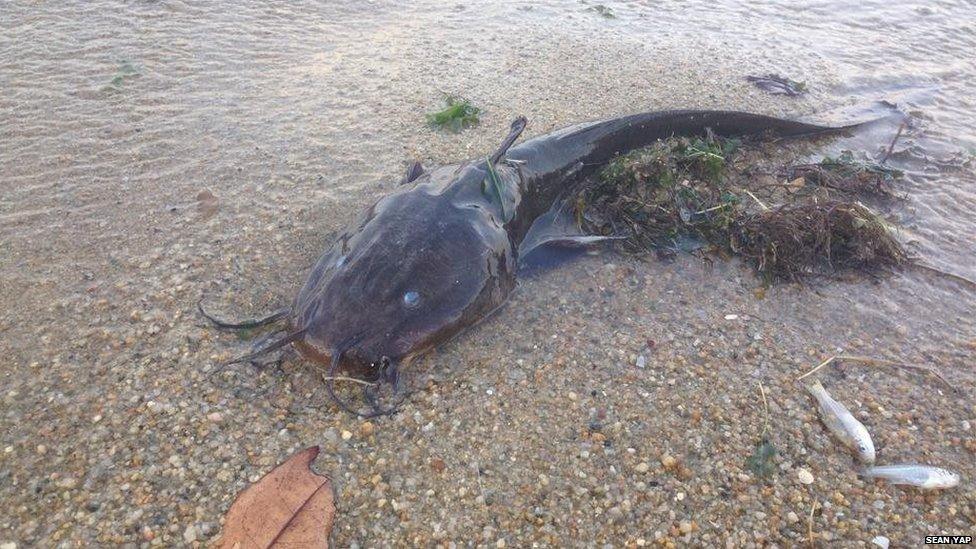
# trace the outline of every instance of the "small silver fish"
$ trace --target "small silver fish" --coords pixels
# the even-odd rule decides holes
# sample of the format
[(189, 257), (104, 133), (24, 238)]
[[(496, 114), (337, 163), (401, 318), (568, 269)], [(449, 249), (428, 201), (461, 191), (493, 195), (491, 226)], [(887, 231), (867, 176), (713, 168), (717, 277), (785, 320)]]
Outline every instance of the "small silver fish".
[(818, 380), (806, 387), (818, 402), (823, 422), (838, 439), (846, 445), (856, 451), (858, 458), (864, 463), (869, 465), (875, 462), (875, 450), (873, 442), (866, 428), (843, 405), (832, 398)]
[(880, 478), (893, 484), (910, 485), (925, 489), (941, 489), (954, 487), (960, 483), (960, 475), (942, 468), (927, 465), (907, 464), (892, 465), (869, 467), (862, 471), (862, 476), (869, 478)]

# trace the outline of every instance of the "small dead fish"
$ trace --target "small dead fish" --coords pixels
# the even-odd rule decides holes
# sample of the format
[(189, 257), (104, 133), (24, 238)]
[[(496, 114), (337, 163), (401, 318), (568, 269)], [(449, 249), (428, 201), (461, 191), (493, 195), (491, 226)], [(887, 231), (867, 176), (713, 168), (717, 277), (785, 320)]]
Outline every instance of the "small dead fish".
[(879, 478), (894, 484), (915, 486), (924, 489), (942, 489), (954, 487), (959, 484), (961, 478), (958, 474), (939, 467), (913, 464), (894, 465), (870, 467), (862, 471), (861, 475), (868, 478)]
[(865, 464), (873, 464), (875, 460), (875, 450), (873, 442), (866, 428), (840, 403), (831, 397), (820, 382), (817, 381), (807, 386), (808, 391), (812, 394), (819, 404), (821, 418), (830, 431), (847, 446), (855, 450), (859, 459)]

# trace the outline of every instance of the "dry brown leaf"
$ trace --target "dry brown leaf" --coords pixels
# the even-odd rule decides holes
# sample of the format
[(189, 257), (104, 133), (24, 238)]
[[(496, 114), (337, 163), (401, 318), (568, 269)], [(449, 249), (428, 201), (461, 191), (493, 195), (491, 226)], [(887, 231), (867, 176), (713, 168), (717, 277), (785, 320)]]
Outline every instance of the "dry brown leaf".
[(227, 513), (222, 537), (218, 546), (226, 549), (237, 548), (243, 549), (277, 547), (328, 548), (335, 512), (334, 498), (330, 478), (312, 472), (310, 466), (320, 451), (316, 445), (297, 453), (239, 494)]

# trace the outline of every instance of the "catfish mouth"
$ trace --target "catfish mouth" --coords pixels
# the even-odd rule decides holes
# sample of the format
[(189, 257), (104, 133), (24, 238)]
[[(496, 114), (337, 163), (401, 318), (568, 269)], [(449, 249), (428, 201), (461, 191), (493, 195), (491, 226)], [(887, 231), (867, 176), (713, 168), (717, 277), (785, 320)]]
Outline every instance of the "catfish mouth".
[(381, 381), (384, 365), (406, 362), (405, 357), (395, 351), (383, 352), (373, 352), (367, 351), (359, 344), (364, 340), (361, 336), (348, 339), (335, 345), (326, 345), (307, 336), (294, 341), (294, 345), (303, 357), (329, 370), (336, 369), (331, 375), (338, 373), (344, 373), (363, 381), (372, 382)]
[(375, 377), (375, 382), (363, 386), (363, 396), (372, 409), (370, 412), (364, 414), (355, 409), (335, 393), (335, 383), (345, 351), (339, 350), (333, 352), (327, 376), (325, 377), (326, 387), (330, 398), (341, 408), (351, 414), (366, 418), (395, 414), (406, 395), (402, 396), (392, 407), (384, 408), (376, 401), (376, 388), (383, 384), (389, 384), (395, 394), (401, 393), (400, 376), (398, 363), (392, 361), (389, 357), (383, 356), (378, 363), (371, 363)]
[[(368, 418), (392, 414), (396, 412), (405, 395), (401, 396), (394, 406), (384, 408), (377, 401), (377, 392), (382, 385), (390, 385), (394, 394), (402, 393), (400, 370), (402, 365), (410, 361), (397, 357), (381, 356), (375, 360), (366, 359), (366, 355), (358, 345), (361, 341), (362, 337), (348, 339), (329, 351), (304, 337), (294, 342), (296, 348), (306, 358), (327, 368), (323, 380), (330, 398), (343, 410), (359, 417)], [(371, 408), (370, 412), (364, 413), (336, 394), (335, 383), (339, 379), (352, 380), (362, 384), (364, 398)], [(342, 372), (350, 374), (354, 379), (339, 377)]]

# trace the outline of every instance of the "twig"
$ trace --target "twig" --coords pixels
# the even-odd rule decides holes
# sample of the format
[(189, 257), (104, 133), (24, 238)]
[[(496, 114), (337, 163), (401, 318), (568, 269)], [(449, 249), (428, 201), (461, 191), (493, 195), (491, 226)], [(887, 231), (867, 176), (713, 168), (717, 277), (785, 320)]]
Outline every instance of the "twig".
[(749, 313), (742, 312), (740, 313), (736, 313), (740, 315), (738, 316), (743, 316), (752, 318), (757, 320), (761, 322), (769, 322), (768, 320), (762, 317)]
[(473, 465), (476, 472), (478, 485), (479, 485), (479, 490), (482, 498), (486, 500), (484, 487), (482, 481), (480, 470), (480, 465), (477, 461)]
[(716, 210), (728, 207), (729, 205), (728, 203), (724, 203), (706, 209), (694, 212), (697, 216), (698, 215), (710, 212)]
[(814, 541), (813, 522), (813, 518), (816, 507), (818, 502), (815, 500), (812, 504), (808, 519), (808, 542), (811, 547), (815, 547)]
[(760, 208), (761, 206), (763, 210), (769, 210), (770, 208), (755, 196), (753, 193), (746, 189), (743, 189), (743, 191), (759, 204)]
[(892, 152), (895, 145), (905, 127), (905, 122), (902, 122), (899, 127), (897, 132), (894, 137), (889, 146), (886, 153), (881, 162), (881, 164), (885, 164)]
[(870, 365), (884, 365), (923, 371), (930, 373), (936, 377), (949, 388), (955, 390), (954, 386), (950, 383), (936, 370), (932, 367), (928, 366), (868, 357), (845, 355), (834, 355), (827, 359), (811, 370), (797, 378), (798, 382), (808, 377), (830, 364), (837, 361), (842, 361), (857, 362)]
[(373, 386), (377, 385), (376, 383), (364, 381), (359, 379), (343, 376), (327, 376), (323, 374), (321, 379), (326, 382), (331, 381), (347, 381), (356, 383), (367, 386)]
[(960, 275), (944, 271), (926, 264), (918, 262), (913, 262), (912, 265), (922, 270), (930, 272), (940, 276), (948, 278), (967, 285), (972, 288), (976, 288), (976, 282), (970, 279)]
[(761, 381), (757, 384), (759, 385), (759, 389), (763, 404), (764, 420), (764, 425), (762, 435), (764, 438), (769, 429), (769, 419), (768, 406), (766, 396)]
[(832, 356), (821, 363), (816, 367), (804, 374), (797, 378), (797, 381), (800, 381), (809, 376), (813, 374), (839, 358), (836, 356)]

